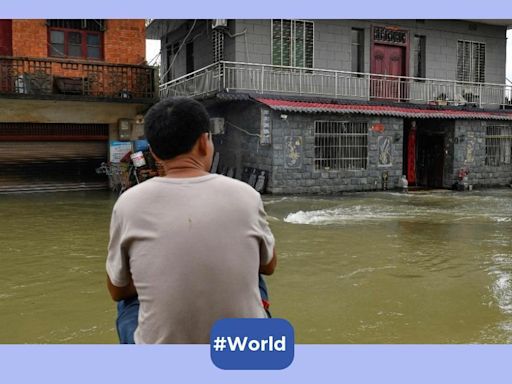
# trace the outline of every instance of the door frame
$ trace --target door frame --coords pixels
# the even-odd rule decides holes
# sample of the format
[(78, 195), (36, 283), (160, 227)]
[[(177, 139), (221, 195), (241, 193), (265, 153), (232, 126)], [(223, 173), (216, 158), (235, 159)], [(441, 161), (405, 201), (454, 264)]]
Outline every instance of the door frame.
[[(393, 26), (372, 25), (371, 29), (372, 33), (371, 35), (370, 56), (370, 73), (375, 75), (375, 64), (373, 59), (375, 51), (375, 45), (386, 45), (402, 47), (404, 48), (404, 72), (403, 76), (409, 76), (410, 48), (410, 39), (408, 30)], [(403, 41), (399, 39), (403, 37)], [(394, 39), (395, 34), (397, 38)], [(386, 37), (391, 36), (390, 39)]]

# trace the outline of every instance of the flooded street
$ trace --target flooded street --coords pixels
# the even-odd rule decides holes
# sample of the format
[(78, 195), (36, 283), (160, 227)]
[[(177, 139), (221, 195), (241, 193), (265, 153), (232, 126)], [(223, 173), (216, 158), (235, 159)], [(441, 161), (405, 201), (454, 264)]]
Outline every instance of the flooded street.
[[(512, 343), (512, 189), (456, 193), (449, 191), (418, 192), (406, 194), (387, 192), (346, 194), (335, 197), (297, 197), (265, 196), (264, 200), (272, 229), (277, 239), (278, 269), (268, 280), (273, 316), (287, 318), (294, 325), (297, 343)], [(0, 195), (0, 233), (2, 278), (0, 282), (0, 343), (115, 343), (117, 339), (114, 328), (115, 310), (105, 288), (105, 261), (110, 215), (116, 197), (106, 192), (75, 192), (48, 194)]]

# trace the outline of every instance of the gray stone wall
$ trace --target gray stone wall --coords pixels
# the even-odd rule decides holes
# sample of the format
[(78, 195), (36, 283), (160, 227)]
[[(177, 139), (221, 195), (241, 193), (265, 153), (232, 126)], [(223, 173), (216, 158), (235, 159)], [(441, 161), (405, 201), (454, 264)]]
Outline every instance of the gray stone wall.
[(498, 166), (488, 166), (485, 161), (486, 157), (486, 129), (487, 125), (507, 125), (500, 122), (465, 120), (460, 120), (455, 122), (455, 154), (452, 178), (454, 183), (458, 178), (458, 173), (461, 168), (469, 169), (468, 182), (476, 187), (485, 187), (511, 185), (512, 180), (512, 164), (505, 164)]
[[(403, 120), (394, 118), (381, 118), (350, 115), (307, 114), (289, 113), (286, 119), (282, 119), (280, 113), (273, 112), (272, 146), (273, 150), (272, 183), (271, 193), (335, 193), (345, 191), (365, 191), (382, 189), (382, 175), (385, 170), (389, 174), (388, 188), (392, 189), (396, 187), (402, 173), (403, 126)], [(339, 121), (364, 122), (368, 123), (368, 162), (367, 169), (361, 170), (316, 170), (314, 162), (315, 155), (314, 151), (315, 141), (314, 131), (316, 120), (329, 121)], [(391, 166), (378, 166), (378, 136), (385, 136), (391, 138)], [(298, 152), (298, 161), (290, 165), (288, 150), (290, 137), (302, 143), (302, 147)], [(372, 126), (379, 123), (383, 124), (385, 130), (380, 133), (372, 130)]]
[[(259, 139), (261, 119), (261, 109), (259, 105), (253, 102), (237, 102), (210, 109), (209, 112), (212, 117), (223, 117), (225, 120), (225, 133), (221, 135), (214, 135), (215, 151), (220, 153), (219, 169), (226, 167), (234, 167), (236, 170), (236, 178), (241, 179), (243, 169), (246, 167), (256, 168), (267, 171), (270, 173), (272, 169), (272, 145), (261, 145)], [(272, 188), (272, 182), (269, 178), (267, 188)]]

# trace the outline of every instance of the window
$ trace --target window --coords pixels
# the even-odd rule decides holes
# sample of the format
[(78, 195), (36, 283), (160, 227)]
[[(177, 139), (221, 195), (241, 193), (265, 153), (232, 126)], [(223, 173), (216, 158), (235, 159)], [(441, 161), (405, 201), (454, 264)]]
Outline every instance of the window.
[(315, 156), (314, 161), (316, 170), (359, 170), (367, 168), (368, 158), (368, 128), (367, 123), (363, 122), (315, 121)]
[(47, 23), (49, 30), (49, 56), (56, 57), (64, 57), (88, 59), (103, 59), (102, 45), (104, 25), (104, 20), (48, 20)]
[(180, 44), (180, 42), (176, 42), (172, 44), (171, 44), (166, 47), (167, 58), (166, 63), (166, 73), (165, 71), (163, 77), (165, 77), (166, 81), (170, 81), (175, 78), (175, 72), (174, 67), (175, 69), (174, 63), (179, 52)]
[(485, 164), (489, 166), (499, 166), (503, 164), (511, 164), (512, 138), (512, 126), (488, 126), (486, 130), (485, 146), (486, 150), (486, 155)]
[(352, 72), (364, 72), (363, 64), (364, 65), (364, 29), (357, 29), (353, 28), (352, 31)]
[(485, 44), (483, 43), (459, 40), (457, 48), (457, 80), (469, 82), (485, 82)]
[(190, 73), (194, 71), (194, 46), (193, 42), (190, 42), (186, 44), (186, 74)]
[(426, 36), (415, 35), (414, 38), (414, 77), (421, 78), (426, 78)]
[(276, 65), (302, 67), (313, 68), (313, 22), (308, 21), (288, 20), (272, 20), (272, 64)]

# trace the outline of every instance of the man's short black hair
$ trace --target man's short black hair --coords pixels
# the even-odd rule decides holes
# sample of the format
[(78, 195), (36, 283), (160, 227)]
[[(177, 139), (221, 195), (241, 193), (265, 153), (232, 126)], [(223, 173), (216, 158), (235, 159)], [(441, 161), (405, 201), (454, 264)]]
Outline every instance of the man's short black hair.
[(193, 99), (184, 97), (171, 97), (163, 100), (151, 107), (145, 116), (144, 121), (144, 127), (145, 135), (154, 154), (162, 160), (167, 160), (190, 151), (202, 133), (210, 131), (209, 115), (203, 105)]

